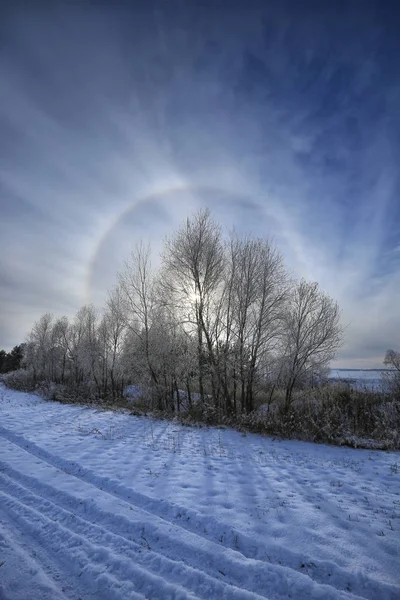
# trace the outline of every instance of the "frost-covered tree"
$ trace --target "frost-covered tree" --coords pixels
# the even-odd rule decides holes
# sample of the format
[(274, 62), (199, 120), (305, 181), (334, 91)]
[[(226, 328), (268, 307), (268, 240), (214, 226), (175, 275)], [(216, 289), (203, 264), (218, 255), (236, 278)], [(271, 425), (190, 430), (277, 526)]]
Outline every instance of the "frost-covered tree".
[(287, 411), (291, 405), (293, 391), (296, 384), (307, 370), (323, 368), (333, 360), (341, 344), (343, 331), (340, 322), (340, 311), (338, 305), (330, 297), (320, 290), (318, 284), (301, 280), (294, 288), (290, 295), (285, 317), (283, 341), (283, 370), (286, 380), (285, 410)]
[(255, 388), (260, 362), (273, 351), (282, 332), (282, 327), (285, 303), (288, 291), (288, 281), (282, 258), (275, 248), (266, 240), (240, 239), (234, 236), (230, 245), (230, 276), (233, 284), (229, 286), (232, 336), (229, 338), (234, 341), (235, 355), (235, 377), (238, 381), (242, 411), (253, 411)]
[(392, 349), (388, 349), (385, 356), (384, 363), (388, 367), (393, 369), (400, 373), (400, 352), (397, 352)]
[(124, 376), (123, 361), (123, 351), (127, 324), (123, 294), (120, 286), (116, 286), (110, 293), (108, 298), (105, 312), (99, 329), (99, 333), (102, 344), (102, 349), (103, 387), (105, 391), (111, 386), (111, 394), (114, 399), (123, 395)]
[(385, 356), (384, 360), (384, 364), (391, 369), (391, 372), (384, 374), (383, 380), (389, 393), (396, 399), (400, 399), (400, 353), (392, 349), (388, 349)]
[(46, 313), (35, 323), (28, 337), (26, 346), (25, 359), (26, 366), (32, 369), (34, 380), (40, 379), (51, 380), (51, 376), (52, 362), (51, 358), (52, 338), (53, 317), (50, 313)]
[(35, 381), (56, 382), (70, 387), (75, 395), (117, 400), (123, 397), (126, 384), (136, 384), (153, 408), (179, 410), (183, 404), (190, 406), (199, 401), (201, 409), (208, 410), (209, 404), (219, 416), (250, 412), (267, 396), (271, 399), (276, 387), (286, 389), (286, 409), (290, 406), (294, 388), (313, 384), (318, 376), (333, 357), (340, 343), (341, 333), (338, 306), (314, 284), (303, 281), (295, 285), (289, 281), (281, 255), (268, 240), (231, 235), (227, 240), (208, 210), (201, 210), (187, 219), (165, 243), (160, 271), (154, 271), (151, 262), (151, 249), (140, 243), (133, 250), (102, 311), (90, 306), (83, 306), (71, 321), (64, 317), (56, 319), (47, 313), (35, 324), (28, 338), (24, 354), (24, 363), (32, 371)]
[(142, 366), (141, 372), (147, 384), (158, 401), (159, 408), (163, 408), (159, 391), (160, 385), (157, 370), (156, 349), (154, 338), (151, 332), (157, 310), (157, 299), (155, 291), (155, 275), (152, 268), (150, 247), (140, 243), (134, 249), (122, 272), (118, 276), (121, 298), (121, 306), (127, 332), (126, 350), (132, 357), (132, 368), (137, 371), (138, 364)]
[[(163, 284), (166, 296), (168, 302), (172, 303), (181, 314), (181, 319), (186, 322), (188, 326), (193, 326), (197, 341), (198, 386), (201, 402), (205, 401), (205, 379), (209, 366), (214, 377), (216, 369), (212, 330), (213, 312), (213, 301), (218, 289), (222, 284), (225, 265), (225, 258), (220, 227), (212, 219), (209, 210), (200, 210), (180, 228), (174, 236), (167, 240), (163, 257)], [(215, 392), (215, 381), (213, 377), (211, 384)]]

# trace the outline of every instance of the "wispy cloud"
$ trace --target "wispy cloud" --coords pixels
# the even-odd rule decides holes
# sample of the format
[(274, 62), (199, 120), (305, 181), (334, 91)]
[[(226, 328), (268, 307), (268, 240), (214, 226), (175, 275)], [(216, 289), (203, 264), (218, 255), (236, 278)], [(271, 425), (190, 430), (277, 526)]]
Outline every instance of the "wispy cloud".
[(70, 314), (89, 299), (101, 303), (136, 238), (148, 237), (156, 249), (181, 219), (203, 203), (212, 207), (218, 219), (227, 226), (274, 237), (294, 274), (316, 280), (340, 302), (347, 327), (346, 344), (338, 360), (341, 365), (379, 366), (386, 346), (396, 346), (400, 320), (395, 298), (400, 298), (400, 235), (398, 153), (400, 82), (387, 47), (397, 43), (389, 22), (367, 6), (361, 15), (349, 8), (346, 20), (326, 6), (309, 13), (288, 1), (284, 10), (269, 2), (269, 11), (213, 8), (135, 10), (98, 7), (9, 13), (1, 26), (5, 43), (0, 53), (0, 185), (2, 257), (0, 267), (0, 346), (19, 343), (35, 318), (45, 311)]

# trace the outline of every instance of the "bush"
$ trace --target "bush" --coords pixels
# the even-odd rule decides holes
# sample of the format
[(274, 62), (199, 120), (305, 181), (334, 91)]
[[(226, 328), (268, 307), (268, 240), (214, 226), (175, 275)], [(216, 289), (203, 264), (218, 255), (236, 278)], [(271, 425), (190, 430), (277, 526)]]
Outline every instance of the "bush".
[(1, 375), (1, 379), (7, 387), (20, 391), (27, 392), (31, 392), (36, 390), (36, 384), (34, 379), (33, 374), (30, 370), (19, 369), (5, 374)]
[(67, 403), (88, 403), (95, 402), (96, 399), (89, 385), (85, 384), (73, 387), (43, 380), (38, 381), (34, 376), (32, 370), (21, 369), (1, 375), (1, 379), (7, 387), (19, 391), (30, 393), (35, 392), (47, 400), (57, 401)]
[[(371, 447), (387, 449), (400, 449), (400, 403), (395, 396), (389, 395), (388, 391), (384, 392), (354, 389), (345, 384), (330, 384), (321, 387), (297, 392), (288, 411), (285, 410), (284, 395), (280, 390), (275, 390), (273, 399), (266, 397), (267, 402), (248, 414), (227, 416), (220, 413), (217, 408), (210, 403), (202, 404), (198, 401), (179, 414), (168, 411), (152, 410), (154, 403), (145, 392), (132, 403), (129, 396), (118, 400), (111, 398), (100, 401), (105, 407), (127, 407), (135, 414), (151, 414), (160, 418), (178, 418), (183, 424), (228, 425), (238, 429), (262, 434), (356, 447)], [(72, 387), (59, 384), (34, 381), (33, 374), (28, 370), (20, 370), (2, 375), (2, 379), (7, 386), (20, 391), (29, 392), (35, 391), (48, 400), (70, 403), (100, 403), (95, 394), (93, 386), (88, 383)]]
[(271, 406), (260, 407), (257, 411), (237, 417), (230, 423), (238, 428), (257, 433), (265, 433), (287, 438), (292, 438), (357, 447), (373, 447), (391, 449), (400, 448), (400, 404), (384, 394), (365, 390), (354, 390), (346, 386), (329, 385), (308, 391), (307, 396), (299, 396), (292, 404), (288, 412), (285, 412), (282, 402), (277, 402)]
[(396, 401), (400, 401), (400, 372), (395, 371), (393, 372), (388, 372), (382, 373), (382, 388), (384, 392), (392, 397)]

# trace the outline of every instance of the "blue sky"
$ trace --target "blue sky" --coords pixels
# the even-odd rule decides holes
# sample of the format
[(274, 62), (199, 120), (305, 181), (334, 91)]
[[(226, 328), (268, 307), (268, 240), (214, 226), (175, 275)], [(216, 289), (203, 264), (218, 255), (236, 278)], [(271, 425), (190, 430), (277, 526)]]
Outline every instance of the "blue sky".
[(71, 315), (86, 301), (101, 305), (132, 245), (140, 238), (149, 239), (157, 254), (164, 238), (191, 212), (204, 204), (212, 208), (217, 219), (228, 228), (273, 237), (293, 274), (316, 281), (341, 304), (347, 339), (335, 365), (346, 367), (380, 367), (386, 348), (400, 345), (400, 188), (399, 173), (400, 135), (399, 10), (394, 2), (238, 2), (169, 2), (121, 2), (41, 3), (0, 10), (0, 236), (0, 347), (9, 348), (23, 340), (33, 322), (45, 311)]

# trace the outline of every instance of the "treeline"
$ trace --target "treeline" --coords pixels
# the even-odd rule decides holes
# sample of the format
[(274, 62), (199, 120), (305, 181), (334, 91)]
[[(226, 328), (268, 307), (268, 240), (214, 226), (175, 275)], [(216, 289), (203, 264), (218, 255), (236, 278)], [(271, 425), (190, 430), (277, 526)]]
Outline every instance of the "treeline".
[(280, 253), (269, 240), (243, 237), (233, 233), (226, 237), (207, 210), (201, 210), (186, 221), (164, 245), (160, 269), (152, 269), (150, 248), (139, 245), (132, 253), (108, 298), (105, 308), (99, 311), (91, 305), (82, 307), (72, 320), (45, 314), (35, 323), (24, 348), (24, 367), (35, 382), (53, 382), (77, 398), (117, 401), (123, 397), (128, 386), (134, 384), (136, 391), (150, 408), (174, 412), (193, 409), (212, 410), (216, 416), (249, 414), (262, 403), (270, 404), (278, 393), (282, 399), (282, 410), (288, 414), (296, 390), (317, 385), (324, 376), (341, 343), (342, 331), (338, 305), (313, 282), (295, 281), (289, 276)]
[(9, 353), (4, 350), (0, 350), (0, 373), (6, 373), (14, 371), (20, 368), (22, 363), (23, 356), (24, 350), (24, 344), (21, 344), (14, 347)]

